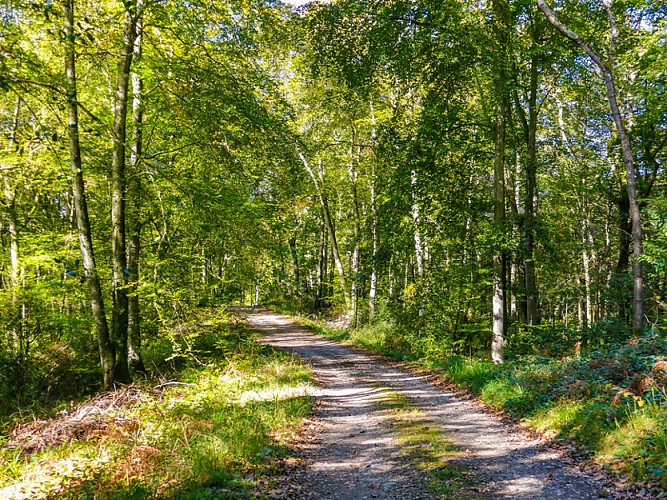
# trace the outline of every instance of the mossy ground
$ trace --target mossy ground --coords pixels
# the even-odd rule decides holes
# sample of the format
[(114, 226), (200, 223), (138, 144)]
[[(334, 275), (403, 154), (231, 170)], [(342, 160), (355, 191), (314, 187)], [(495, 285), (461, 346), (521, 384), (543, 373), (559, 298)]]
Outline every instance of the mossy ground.
[(388, 388), (383, 388), (383, 399), (380, 405), (387, 415), (392, 429), (396, 432), (398, 441), (401, 446), (402, 453), (409, 463), (422, 472), (428, 479), (429, 488), (435, 496), (447, 498), (468, 498), (465, 493), (465, 487), (472, 485), (474, 481), (470, 475), (468, 469), (453, 462), (461, 453), (447, 438), (442, 429), (435, 423), (426, 418), (425, 413), (399, 393)]

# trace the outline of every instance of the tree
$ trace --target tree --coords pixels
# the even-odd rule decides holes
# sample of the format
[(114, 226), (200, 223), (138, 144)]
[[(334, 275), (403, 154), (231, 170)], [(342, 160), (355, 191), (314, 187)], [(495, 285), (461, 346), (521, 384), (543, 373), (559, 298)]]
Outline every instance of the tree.
[(111, 389), (114, 381), (115, 359), (115, 352), (109, 333), (101, 284), (96, 265), (87, 203), (81, 157), (81, 150), (79, 136), (76, 66), (76, 42), (74, 0), (65, 0), (64, 5), (65, 57), (65, 66), (67, 101), (67, 124), (69, 143), (70, 160), (72, 175), (72, 189), (81, 251), (84, 269), (84, 276), (89, 288), (91, 305), (94, 317), (103, 376), (103, 383), (105, 391)]
[[(132, 138), (130, 160), (130, 175), (127, 188), (127, 197), (131, 206), (128, 217), (127, 261), (128, 273), (127, 277), (128, 283), (128, 363), (131, 369), (137, 372), (144, 372), (145, 368), (141, 353), (141, 312), (139, 292), (140, 278), (140, 270), (141, 231), (143, 223), (141, 216), (142, 199), (141, 166), (143, 155), (143, 80), (137, 71), (131, 73), (132, 91)], [(135, 64), (140, 61), (142, 52), (142, 34), (143, 24), (140, 19), (143, 8), (143, 1), (137, 0), (136, 36), (133, 50)]]
[(113, 147), (111, 174), (111, 205), (113, 280), (113, 337), (118, 347), (115, 371), (115, 377), (119, 382), (128, 383), (131, 379), (128, 362), (128, 296), (127, 292), (129, 271), (127, 259), (126, 205), (126, 162), (127, 110), (130, 97), (129, 81), (137, 36), (138, 3), (124, 3), (123, 26), (123, 39), (117, 73), (114, 106), (114, 118), (112, 131)]
[(498, 234), (493, 257), (493, 316), (491, 353), (494, 363), (503, 363), (503, 345), (505, 337), (505, 329), (506, 301), (505, 292), (506, 270), (504, 248), (500, 234), (504, 228), (505, 214), (505, 154), (506, 122), (509, 105), (509, 90), (508, 63), (506, 53), (509, 44), (508, 33), (508, 4), (503, 0), (494, 0), (492, 6), (494, 17), (494, 30), (496, 41), (496, 53), (497, 66), (494, 79), (496, 106), (494, 166), (494, 221)]
[(539, 6), (553, 25), (566, 37), (574, 42), (586, 53), (601, 72), (607, 92), (607, 96), (616, 130), (620, 140), (625, 168), (625, 172), (632, 225), (633, 257), (633, 276), (634, 280), (633, 293), (633, 334), (638, 335), (643, 331), (644, 321), (644, 292), (642, 259), (643, 251), (643, 235), (633, 154), (631, 148), (630, 141), (626, 128), (624, 118), (618, 106), (616, 85), (614, 80), (615, 56), (615, 50), (618, 39), (618, 30), (612, 10), (612, 0), (605, 0), (604, 6), (608, 16), (610, 27), (610, 44), (607, 61), (603, 60), (595, 50), (582, 38), (562, 23), (544, 0), (537, 0)]

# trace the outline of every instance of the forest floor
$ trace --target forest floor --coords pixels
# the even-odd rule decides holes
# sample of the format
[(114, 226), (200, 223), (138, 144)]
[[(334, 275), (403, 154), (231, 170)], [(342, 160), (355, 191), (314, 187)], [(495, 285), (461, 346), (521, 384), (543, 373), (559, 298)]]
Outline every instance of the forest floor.
[(644, 497), (643, 493), (628, 489), (596, 469), (579, 464), (576, 459), (542, 439), (530, 435), (519, 426), (505, 422), (481, 404), (396, 363), (369, 352), (344, 346), (322, 338), (284, 316), (260, 309), (245, 311), (250, 327), (262, 334), (266, 343), (292, 352), (310, 362), (320, 385), (313, 395), (316, 401), (314, 419), (307, 422), (289, 458), (283, 461), (281, 476), (260, 486), (258, 496), (281, 498), (395, 498), (408, 499), (441, 497), (454, 498), (571, 499)]

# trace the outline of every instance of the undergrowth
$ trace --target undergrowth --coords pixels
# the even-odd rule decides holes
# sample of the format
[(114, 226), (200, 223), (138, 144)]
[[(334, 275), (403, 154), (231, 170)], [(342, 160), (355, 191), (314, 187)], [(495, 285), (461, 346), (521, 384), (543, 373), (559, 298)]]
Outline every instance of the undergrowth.
[(667, 338), (655, 330), (624, 344), (620, 343), (576, 357), (515, 356), (504, 364), (497, 365), (483, 358), (426, 354), (416, 355), (413, 346), (403, 346), (392, 336), (390, 324), (381, 323), (356, 329), (337, 329), (314, 319), (300, 319), (305, 324), (323, 336), (400, 359), (413, 361), (416, 365), (440, 372), (445, 378), (526, 426), (554, 440), (572, 445), (576, 452), (636, 481), (650, 481), (667, 490)]
[[(33, 449), (9, 440), (0, 447), (0, 498), (230, 498), (246, 496), (258, 478), (271, 473), (275, 459), (283, 455), (299, 420), (310, 413), (311, 403), (305, 389), (313, 381), (306, 365), (284, 352), (257, 343), (254, 335), (229, 315), (211, 309), (174, 330), (170, 345), (163, 341), (147, 346), (145, 361), (159, 379), (148, 380), (134, 391), (143, 395), (131, 404), (100, 413), (107, 421), (92, 432), (82, 432), (86, 436)], [(55, 417), (63, 426), (72, 425), (65, 412)], [(84, 403), (68, 412), (79, 414), (88, 410)]]

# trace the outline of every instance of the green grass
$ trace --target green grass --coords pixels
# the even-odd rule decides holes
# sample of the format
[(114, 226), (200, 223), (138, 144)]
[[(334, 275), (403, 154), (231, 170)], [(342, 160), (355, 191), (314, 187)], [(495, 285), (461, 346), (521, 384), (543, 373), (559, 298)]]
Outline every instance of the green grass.
[(321, 320), (308, 317), (294, 317), (298, 322), (320, 335), (334, 341), (366, 349), (399, 359), (414, 359), (411, 352), (407, 349), (407, 345), (394, 335), (391, 323), (387, 322), (379, 322), (372, 325), (364, 325), (354, 329), (344, 329), (333, 327), (329, 325)]
[(167, 349), (163, 341), (148, 349), (146, 360), (174, 383), (166, 386), (162, 395), (145, 388), (146, 397), (136, 404), (125, 406), (109, 415), (111, 424), (100, 432), (27, 454), (4, 447), (0, 449), (0, 489), (0, 497), (9, 497), (13, 490), (18, 497), (21, 490), (26, 498), (229, 498), (246, 496), (258, 479), (271, 474), (277, 458), (284, 455), (301, 419), (311, 412), (311, 401), (305, 390), (312, 382), (311, 373), (305, 364), (288, 354), (260, 344), (242, 325), (233, 325), (232, 318), (209, 311), (181, 330), (189, 347)]
[(653, 481), (667, 490), (667, 338), (656, 331), (622, 345), (616, 345), (578, 357), (560, 359), (536, 356), (514, 357), (501, 366), (484, 359), (456, 356), (424, 356), (415, 360), (411, 346), (403, 347), (390, 331), (390, 325), (382, 324), (376, 330), (372, 325), (357, 329), (338, 330), (308, 319), (304, 323), (328, 338), (414, 362), (415, 366), (439, 372), (444, 378), (478, 397), (483, 401), (534, 430), (556, 440), (572, 443), (583, 456), (590, 457), (611, 470), (627, 475), (632, 479)]
[(658, 398), (641, 408), (628, 408), (625, 418), (616, 422), (615, 429), (605, 435), (601, 442), (600, 455), (610, 464), (616, 468), (630, 471), (634, 477), (659, 477), (662, 488), (667, 489), (667, 397), (663, 388)]
[(426, 474), (428, 478), (430, 491), (437, 496), (447, 498), (465, 498), (463, 487), (471, 485), (471, 481), (468, 477), (468, 469), (455, 464), (451, 461), (459, 456), (459, 450), (448, 441), (442, 429), (433, 422), (427, 419), (424, 412), (409, 402), (406, 397), (388, 388), (383, 388), (384, 397), (380, 404), (381, 408), (386, 411), (401, 448), (401, 452), (414, 467)]
[(603, 355), (595, 353), (585, 357), (562, 360), (549, 360), (530, 358), (517, 359), (500, 366), (484, 361), (453, 358), (444, 363), (425, 361), (428, 366), (437, 367), (446, 378), (476, 395), (485, 402), (550, 438), (575, 444), (582, 455), (594, 457), (598, 462), (633, 479), (665, 481), (667, 443), (667, 398), (663, 392), (637, 394), (630, 392), (635, 381), (649, 376), (656, 360), (652, 358), (637, 362), (633, 370), (627, 370), (627, 366), (642, 359), (641, 346), (634, 349), (621, 348)]

